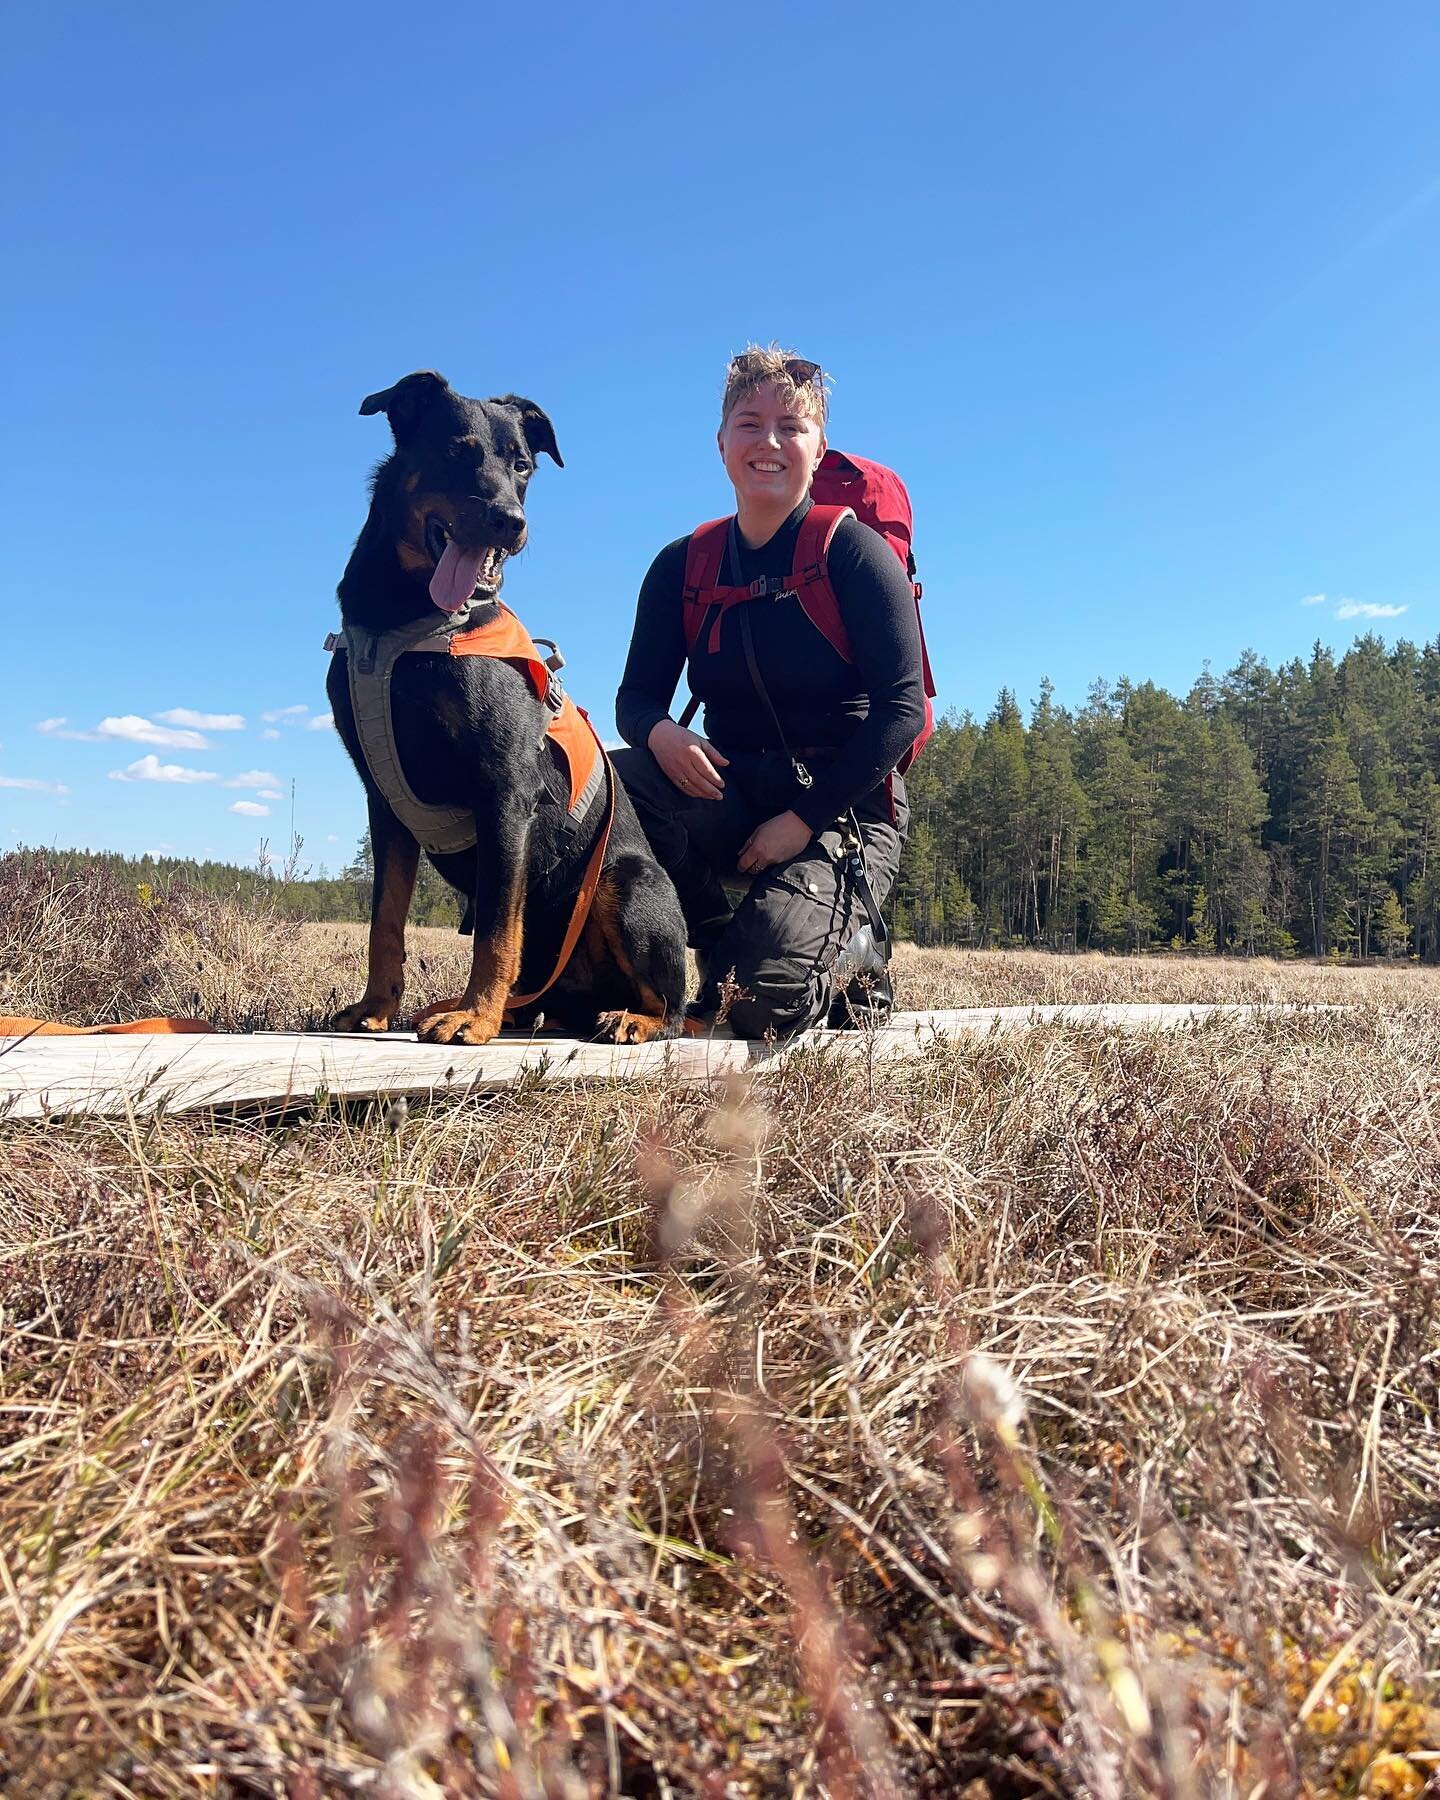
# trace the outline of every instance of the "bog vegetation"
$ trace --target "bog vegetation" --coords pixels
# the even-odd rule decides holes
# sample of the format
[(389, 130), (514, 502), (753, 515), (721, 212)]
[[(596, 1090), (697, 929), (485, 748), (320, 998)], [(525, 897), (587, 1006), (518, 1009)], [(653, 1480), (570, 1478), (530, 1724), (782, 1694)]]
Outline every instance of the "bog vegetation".
[[(902, 1005), (1138, 997), (1327, 999), (1348, 1009), (1134, 1038), (1041, 1029), (952, 1044), (919, 1061), (869, 1066), (809, 1053), (724, 1094), (673, 1084), (547, 1090), (405, 1108), (316, 1103), (288, 1115), (0, 1125), (0, 1787), (15, 1795), (767, 1795), (1033, 1797), (1422, 1795), (1440, 1767), (1440, 1319), (1439, 976), (1425, 968), (906, 950)], [(226, 1024), (304, 1025), (360, 971), (360, 931), (298, 924), (177, 885), (150, 893), (12, 858), (0, 866), (0, 963), (12, 1012), (202, 1010)], [(411, 962), (420, 999), (451, 984), (463, 944), (422, 930)]]

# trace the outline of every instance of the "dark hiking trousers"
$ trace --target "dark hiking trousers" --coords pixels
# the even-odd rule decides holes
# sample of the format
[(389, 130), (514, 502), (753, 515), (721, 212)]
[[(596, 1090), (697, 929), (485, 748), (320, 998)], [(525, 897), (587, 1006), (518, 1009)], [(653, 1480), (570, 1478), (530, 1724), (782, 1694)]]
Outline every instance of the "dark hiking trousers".
[[(799, 855), (749, 878), (737, 870), (737, 856), (753, 830), (764, 821), (797, 805), (803, 797), (788, 757), (776, 752), (737, 752), (723, 770), (724, 796), (716, 801), (685, 796), (663, 772), (648, 748), (613, 752), (613, 760), (658, 860), (674, 880), (704, 979), (699, 1005), (707, 1013), (719, 1007), (718, 984), (731, 977), (737, 989), (726, 1018), (737, 1036), (752, 1040), (806, 1029), (826, 1015), (832, 998), (834, 965), (841, 948), (869, 915), (844, 866), (844, 820), (815, 836)], [(883, 787), (855, 808), (870, 882), (877, 904), (883, 904), (896, 878), (908, 815), (902, 782), (895, 778), (895, 822), (890, 821)]]

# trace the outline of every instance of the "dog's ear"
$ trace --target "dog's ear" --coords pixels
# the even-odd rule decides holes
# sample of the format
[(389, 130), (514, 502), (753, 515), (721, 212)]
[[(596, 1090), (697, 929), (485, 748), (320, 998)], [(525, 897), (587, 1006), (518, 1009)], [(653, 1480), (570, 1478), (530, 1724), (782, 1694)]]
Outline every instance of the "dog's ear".
[(553, 425), (547, 414), (533, 401), (512, 394), (500, 397), (493, 403), (516, 411), (520, 417), (522, 432), (532, 455), (536, 457), (542, 453), (548, 454), (559, 467), (564, 466), (558, 447)]
[(388, 417), (397, 445), (404, 443), (414, 432), (425, 412), (439, 395), (449, 391), (449, 385), (445, 378), (433, 370), (409, 373), (388, 389), (369, 395), (362, 401), (359, 411), (362, 416), (370, 416), (383, 411)]

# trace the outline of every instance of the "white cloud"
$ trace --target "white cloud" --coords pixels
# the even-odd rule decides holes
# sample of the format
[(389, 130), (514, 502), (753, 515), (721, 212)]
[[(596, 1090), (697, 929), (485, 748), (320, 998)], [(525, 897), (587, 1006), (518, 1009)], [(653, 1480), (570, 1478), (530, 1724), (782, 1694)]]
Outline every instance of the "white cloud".
[(176, 764), (164, 764), (152, 753), (139, 759), (122, 770), (109, 771), (109, 779), (127, 782), (145, 781), (178, 784), (204, 783), (219, 780), (215, 772), (189, 769)]
[(157, 714), (157, 718), (168, 725), (215, 731), (239, 731), (245, 728), (245, 716), (235, 713), (224, 714), (214, 713), (205, 713), (186, 708), (174, 708)]
[(1324, 604), (1327, 597), (1323, 592), (1306, 596), (1302, 599), (1301, 604), (1306, 607)]
[(273, 741), (278, 740), (280, 736), (280, 732), (273, 728), (267, 728), (260, 733), (261, 739), (267, 741)]
[(120, 741), (146, 744), (169, 749), (205, 749), (209, 747), (205, 738), (194, 730), (174, 728), (156, 724), (147, 718), (136, 715), (103, 718), (96, 730), (96, 735), (103, 740)]
[(1408, 610), (1408, 605), (1363, 603), (1347, 598), (1342, 598), (1337, 605), (1335, 615), (1336, 619), (1347, 620), (1356, 618), (1381, 619), (1400, 617)]
[(297, 704), (291, 706), (267, 711), (261, 714), (262, 721), (270, 725), (299, 724), (309, 712), (309, 705)]
[(283, 796), (282, 792), (277, 789), (264, 789), (259, 791), (258, 798), (267, 801), (274, 801), (281, 800)]
[(0, 775), (0, 788), (51, 794), (59, 796), (67, 796), (71, 790), (63, 784), (34, 778), (25, 778)]
[(249, 801), (237, 801), (228, 808), (228, 812), (248, 817), (268, 817), (270, 810), (268, 806)]
[(327, 730), (335, 728), (333, 716), (328, 713), (314, 716), (307, 721), (306, 728), (311, 731)]
[(332, 843), (338, 843), (340, 840), (338, 834), (331, 833), (327, 834), (326, 841)]
[(156, 723), (138, 714), (106, 717), (93, 731), (70, 728), (64, 716), (42, 720), (36, 726), (37, 731), (45, 735), (73, 741), (96, 742), (115, 741), (145, 744), (161, 748), (198, 750), (209, 748), (207, 740), (193, 729), (179, 729)]
[(272, 788), (278, 785), (280, 778), (269, 771), (258, 769), (252, 769), (241, 773), (225, 781), (224, 786), (231, 788)]

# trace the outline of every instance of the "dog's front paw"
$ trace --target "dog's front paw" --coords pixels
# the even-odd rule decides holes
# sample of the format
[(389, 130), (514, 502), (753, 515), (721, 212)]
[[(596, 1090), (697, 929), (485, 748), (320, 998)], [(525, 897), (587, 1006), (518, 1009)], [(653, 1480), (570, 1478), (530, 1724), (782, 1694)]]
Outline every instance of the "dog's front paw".
[(359, 1032), (366, 1033), (384, 1032), (388, 1030), (393, 1016), (393, 1005), (366, 997), (337, 1013), (330, 1020), (329, 1030), (339, 1033)]
[(478, 1012), (461, 1009), (440, 1012), (432, 1015), (420, 1024), (418, 1034), (420, 1041), (445, 1045), (479, 1046), (488, 1043), (499, 1033), (500, 1022)]
[(600, 1014), (597, 1021), (597, 1037), (616, 1044), (642, 1044), (671, 1034), (671, 1029), (666, 1018), (623, 1010), (611, 1010)]

